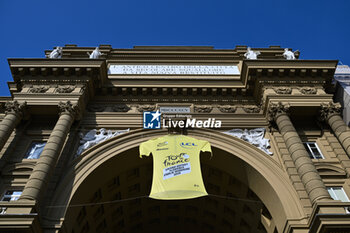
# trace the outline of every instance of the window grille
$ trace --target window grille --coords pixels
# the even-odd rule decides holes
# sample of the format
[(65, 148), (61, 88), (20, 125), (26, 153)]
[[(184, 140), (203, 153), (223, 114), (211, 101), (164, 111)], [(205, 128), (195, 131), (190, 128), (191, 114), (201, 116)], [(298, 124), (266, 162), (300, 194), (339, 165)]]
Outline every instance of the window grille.
[(312, 159), (324, 159), (324, 157), (321, 152), (316, 143), (317, 142), (303, 142), (305, 148), (309, 154), (309, 157)]
[(28, 150), (25, 156), (26, 159), (38, 159), (40, 156), (46, 144), (46, 142), (32, 142), (29, 149)]

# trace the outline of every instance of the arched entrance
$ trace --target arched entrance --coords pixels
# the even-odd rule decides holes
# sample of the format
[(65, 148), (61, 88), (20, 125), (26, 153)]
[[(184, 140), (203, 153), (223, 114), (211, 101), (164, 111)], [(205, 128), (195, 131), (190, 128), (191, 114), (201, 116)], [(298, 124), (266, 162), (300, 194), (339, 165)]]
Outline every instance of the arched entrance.
[[(88, 150), (75, 162), (58, 188), (57, 194), (53, 201), (52, 206), (70, 206), (66, 208), (50, 209), (48, 215), (54, 218), (64, 218), (62, 232), (150, 232), (228, 232), (266, 232), (265, 227), (269, 227), (268, 223), (275, 225), (278, 232), (283, 232), (287, 221), (299, 220), (305, 217), (297, 195), (288, 178), (279, 165), (268, 155), (251, 145), (239, 139), (212, 130), (193, 130), (188, 135), (211, 142), (214, 157), (202, 156), (201, 160), (204, 182), (210, 197), (179, 201), (165, 201), (153, 200), (146, 197), (150, 189), (152, 177), (152, 158), (139, 159), (138, 154), (138, 147), (141, 142), (164, 135), (166, 131), (150, 131), (136, 130), (126, 134), (113, 138)], [(263, 217), (265, 226), (260, 222)]]

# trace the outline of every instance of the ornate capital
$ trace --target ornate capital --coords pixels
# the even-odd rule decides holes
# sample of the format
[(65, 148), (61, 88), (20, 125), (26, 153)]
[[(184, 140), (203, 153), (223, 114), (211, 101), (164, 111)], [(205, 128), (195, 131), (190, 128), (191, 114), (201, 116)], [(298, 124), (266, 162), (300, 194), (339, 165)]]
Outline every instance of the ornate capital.
[(69, 101), (65, 102), (60, 102), (58, 103), (59, 113), (60, 115), (65, 114), (75, 115), (78, 111), (78, 106), (79, 105), (75, 104), (74, 105)]
[(18, 114), (23, 114), (24, 111), (26, 107), (26, 102), (19, 103), (16, 99), (15, 101), (9, 101), (5, 103), (5, 111), (6, 109), (5, 113), (7, 114), (11, 113)]
[(320, 114), (320, 118), (322, 121), (326, 121), (329, 117), (335, 114), (341, 114), (341, 105), (338, 103), (328, 102), (330, 103), (325, 103), (321, 104)]
[(280, 102), (277, 103), (279, 104), (271, 103), (268, 110), (268, 120), (270, 121), (274, 121), (278, 115), (283, 114), (289, 114), (289, 104), (283, 104)]

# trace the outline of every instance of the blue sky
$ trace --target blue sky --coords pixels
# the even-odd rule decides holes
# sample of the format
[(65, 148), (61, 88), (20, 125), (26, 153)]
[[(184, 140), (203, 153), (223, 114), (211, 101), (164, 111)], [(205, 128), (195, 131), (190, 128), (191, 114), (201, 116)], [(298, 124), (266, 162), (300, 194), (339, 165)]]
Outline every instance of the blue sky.
[(350, 64), (350, 1), (346, 0), (332, 1), (321, 0), (315, 1), (286, 0), (272, 1), (256, 0), (252, 1), (246, 0), (179, 0), (175, 1), (161, 0), (72, 1), (60, 0), (61, 1), (36, 0), (32, 1), (0, 0), (0, 96), (9, 96), (7, 82), (12, 80), (8, 64), (6, 58), (44, 58), (44, 50), (51, 49), (55, 46), (62, 46), (66, 44), (76, 44), (80, 46), (96, 46), (100, 44), (111, 44), (113, 48), (131, 48), (135, 45), (210, 45), (216, 48), (233, 48), (237, 45), (247, 45), (253, 47), (267, 47), (271, 45), (280, 45), (294, 50), (298, 49), (301, 53), (300, 59), (336, 59), (345, 64)]

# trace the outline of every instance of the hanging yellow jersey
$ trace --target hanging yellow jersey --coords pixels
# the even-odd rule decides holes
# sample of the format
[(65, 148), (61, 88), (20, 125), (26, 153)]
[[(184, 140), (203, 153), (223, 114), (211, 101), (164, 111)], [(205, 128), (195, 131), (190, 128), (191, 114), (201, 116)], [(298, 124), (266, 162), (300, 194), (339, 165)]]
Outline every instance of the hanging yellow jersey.
[(149, 156), (152, 152), (153, 158), (153, 179), (150, 197), (156, 199), (186, 199), (199, 197), (208, 195), (205, 189), (202, 177), (200, 165), (200, 151), (209, 152), (211, 153), (211, 147), (209, 142), (182, 135), (169, 135), (150, 140), (140, 144), (140, 157), (144, 156), (142, 155)]

